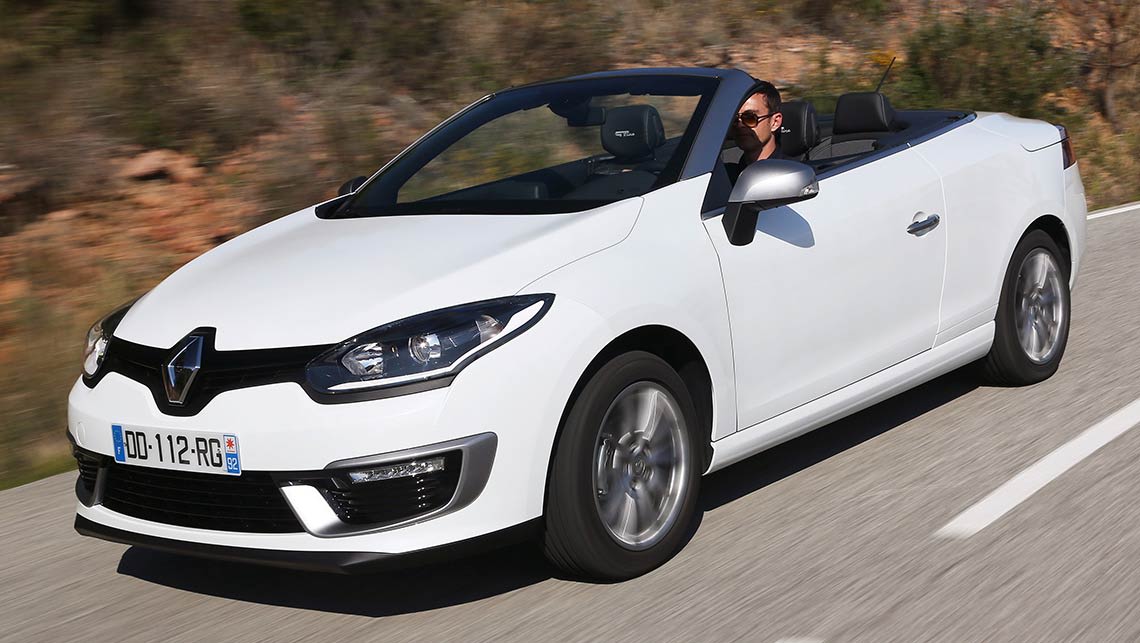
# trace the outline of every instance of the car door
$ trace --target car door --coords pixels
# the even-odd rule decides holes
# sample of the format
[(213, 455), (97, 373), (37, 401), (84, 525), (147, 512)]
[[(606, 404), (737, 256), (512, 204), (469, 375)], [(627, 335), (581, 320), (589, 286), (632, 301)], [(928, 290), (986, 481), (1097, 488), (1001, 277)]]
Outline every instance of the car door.
[(904, 149), (879, 159), (821, 176), (816, 198), (760, 212), (755, 239), (743, 247), (729, 244), (720, 215), (706, 219), (705, 224), (719, 257), (729, 309), (737, 390), (739, 428), (748, 427), (823, 396), (931, 348), (937, 331), (946, 252), (946, 220), (929, 227), (945, 210), (939, 174), (913, 150)]

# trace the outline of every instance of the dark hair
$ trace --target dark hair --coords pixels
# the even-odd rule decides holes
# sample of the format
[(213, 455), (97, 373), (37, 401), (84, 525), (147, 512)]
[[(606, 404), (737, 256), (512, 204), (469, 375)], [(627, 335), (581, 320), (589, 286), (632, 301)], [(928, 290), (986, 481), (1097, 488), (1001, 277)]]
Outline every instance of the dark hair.
[(770, 113), (780, 112), (781, 100), (779, 91), (772, 83), (762, 80), (757, 80), (756, 84), (753, 88), (753, 94), (760, 94), (764, 96), (767, 108)]

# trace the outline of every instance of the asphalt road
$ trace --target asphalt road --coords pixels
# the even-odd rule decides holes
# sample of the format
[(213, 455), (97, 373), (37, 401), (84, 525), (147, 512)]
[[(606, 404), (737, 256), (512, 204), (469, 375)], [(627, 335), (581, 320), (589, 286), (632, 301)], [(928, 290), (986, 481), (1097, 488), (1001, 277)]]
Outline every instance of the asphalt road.
[(706, 478), (702, 521), (693, 539), (675, 560), (647, 576), (622, 584), (594, 585), (559, 579), (532, 548), (518, 547), (447, 565), (369, 577), (336, 577), (199, 561), (83, 538), (72, 532), (74, 474), (65, 474), (0, 493), (0, 641), (45, 641), (579, 640), (821, 642), (1140, 641), (1140, 429), (1126, 432), (1063, 472), (976, 534), (950, 539), (935, 534), (957, 516), (1054, 451), (1105, 419), (1140, 398), (1140, 271), (1140, 208), (1090, 221), (1086, 263), (1074, 296), (1071, 339), (1060, 373), (1043, 384), (1023, 389), (981, 388), (963, 373), (955, 373)]

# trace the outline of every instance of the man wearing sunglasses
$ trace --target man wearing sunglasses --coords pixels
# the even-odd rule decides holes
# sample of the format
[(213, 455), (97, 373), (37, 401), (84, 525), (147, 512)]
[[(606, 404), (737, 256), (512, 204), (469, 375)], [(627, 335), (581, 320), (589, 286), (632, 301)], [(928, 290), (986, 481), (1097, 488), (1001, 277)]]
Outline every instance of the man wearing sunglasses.
[(741, 106), (730, 129), (730, 133), (735, 143), (743, 152), (739, 163), (726, 165), (733, 183), (747, 165), (758, 160), (785, 158), (781, 151), (776, 134), (780, 129), (782, 122), (780, 111), (781, 100), (779, 92), (774, 85), (765, 81), (758, 81), (756, 90)]

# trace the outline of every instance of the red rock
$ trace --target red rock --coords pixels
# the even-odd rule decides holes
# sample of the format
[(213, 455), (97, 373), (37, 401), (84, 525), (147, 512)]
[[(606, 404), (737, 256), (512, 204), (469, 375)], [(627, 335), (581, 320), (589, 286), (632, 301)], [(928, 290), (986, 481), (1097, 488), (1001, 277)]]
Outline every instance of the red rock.
[(194, 182), (201, 178), (205, 173), (203, 169), (197, 165), (197, 161), (191, 157), (169, 150), (152, 150), (139, 155), (127, 161), (118, 174), (118, 177), (137, 180), (168, 179), (178, 183)]
[(82, 216), (86, 213), (77, 209), (65, 209), (52, 212), (45, 215), (45, 219), (50, 222), (59, 222), (71, 220)]
[(7, 308), (9, 304), (20, 298), (26, 296), (30, 291), (30, 286), (29, 282), (23, 279), (11, 279), (0, 282), (0, 302), (4, 303), (4, 308)]

